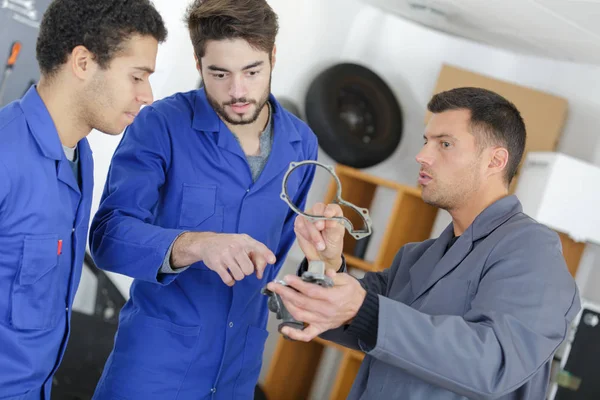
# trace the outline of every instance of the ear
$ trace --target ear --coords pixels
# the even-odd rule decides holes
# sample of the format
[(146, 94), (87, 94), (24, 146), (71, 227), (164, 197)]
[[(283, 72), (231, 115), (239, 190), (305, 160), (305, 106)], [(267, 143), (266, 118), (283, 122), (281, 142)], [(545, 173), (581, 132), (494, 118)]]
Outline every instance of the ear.
[(274, 45), (271, 56), (271, 69), (273, 69), (275, 65), (276, 61), (276, 45)]
[(488, 166), (488, 171), (490, 175), (503, 174), (507, 166), (509, 158), (509, 154), (506, 148), (500, 147), (495, 147), (491, 149), (489, 165)]
[(81, 45), (75, 47), (72, 51), (70, 61), (71, 70), (76, 77), (82, 80), (86, 80), (94, 74), (98, 68), (98, 65), (94, 59), (94, 55), (85, 47)]

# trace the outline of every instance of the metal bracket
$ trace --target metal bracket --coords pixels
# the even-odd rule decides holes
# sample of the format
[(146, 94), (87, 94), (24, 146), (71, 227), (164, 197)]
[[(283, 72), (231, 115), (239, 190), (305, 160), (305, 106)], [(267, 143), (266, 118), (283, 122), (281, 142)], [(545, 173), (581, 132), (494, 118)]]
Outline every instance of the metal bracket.
[[(344, 201), (341, 196), (342, 189), (340, 180), (335, 173), (334, 167), (320, 163), (321, 162), (310, 160), (299, 162), (292, 162), (283, 178), (281, 197), (295, 213), (304, 217), (311, 221), (322, 220), (328, 220), (337, 221), (343, 224), (348, 232), (356, 239), (361, 239), (372, 234), (372, 224), (368, 209), (358, 207), (351, 203)], [(289, 197), (287, 193), (287, 181), (291, 172), (299, 167), (308, 164), (313, 164), (327, 170), (332, 176), (336, 182), (337, 188), (336, 197), (333, 202), (353, 209), (360, 216), (364, 223), (364, 229), (355, 229), (351, 221), (345, 217), (327, 217), (308, 214), (298, 209)]]
[[(296, 320), (288, 311), (279, 295), (271, 291), (266, 287), (262, 287), (261, 293), (269, 297), (267, 304), (270, 311), (276, 314), (276, 319), (284, 321), (278, 325), (278, 330), (281, 334), (281, 329), (286, 326), (301, 330), (305, 328), (304, 322)], [(313, 260), (315, 261), (309, 261), (307, 270), (302, 274), (301, 279), (306, 282), (329, 288), (334, 286), (333, 280), (329, 277), (325, 275), (325, 263), (322, 261)], [(275, 282), (284, 286), (288, 286), (286, 282), (282, 280), (276, 280)], [(286, 334), (283, 338), (290, 339)]]

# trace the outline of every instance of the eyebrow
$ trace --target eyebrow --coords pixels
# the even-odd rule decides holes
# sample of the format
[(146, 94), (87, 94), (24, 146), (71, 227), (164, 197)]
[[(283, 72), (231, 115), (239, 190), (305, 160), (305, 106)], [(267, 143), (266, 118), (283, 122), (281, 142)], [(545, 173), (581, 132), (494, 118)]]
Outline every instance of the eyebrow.
[(134, 69), (152, 74), (155, 72), (152, 68), (146, 67), (134, 67)]
[(427, 135), (423, 135), (423, 138), (427, 140), (434, 139), (450, 138), (451, 139), (457, 140), (455, 136), (445, 133), (441, 133), (443, 134), (431, 135), (428, 139)]
[[(242, 70), (246, 70), (254, 68), (260, 66), (264, 64), (264, 61), (257, 61), (253, 63), (246, 66), (242, 68)], [(224, 68), (213, 65), (211, 65), (207, 67), (207, 68), (212, 71), (227, 72), (232, 72)]]

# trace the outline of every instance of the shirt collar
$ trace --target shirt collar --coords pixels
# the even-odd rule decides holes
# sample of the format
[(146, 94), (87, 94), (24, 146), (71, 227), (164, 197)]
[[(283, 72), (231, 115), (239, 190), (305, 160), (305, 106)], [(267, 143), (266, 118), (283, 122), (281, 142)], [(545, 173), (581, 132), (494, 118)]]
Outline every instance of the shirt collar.
[(20, 105), (32, 134), (39, 146), (43, 155), (48, 158), (56, 160), (62, 159), (63, 155), (62, 147), (57, 130), (47, 108), (38, 93), (35, 85), (32, 85), (20, 101)]
[(469, 228), (473, 240), (477, 240), (488, 235), (502, 224), (515, 215), (523, 211), (521, 203), (515, 195), (508, 195), (494, 202), (481, 212), (475, 219)]

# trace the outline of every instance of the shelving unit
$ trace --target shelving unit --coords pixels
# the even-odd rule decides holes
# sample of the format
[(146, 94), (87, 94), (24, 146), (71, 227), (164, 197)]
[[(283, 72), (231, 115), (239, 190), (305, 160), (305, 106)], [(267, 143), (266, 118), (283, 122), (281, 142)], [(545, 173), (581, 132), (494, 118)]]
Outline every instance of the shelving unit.
[[(355, 268), (366, 272), (383, 270), (391, 265), (394, 257), (400, 248), (407, 243), (423, 241), (429, 238), (437, 215), (437, 209), (423, 202), (419, 189), (370, 175), (346, 166), (338, 165), (335, 170), (342, 186), (342, 199), (360, 207), (370, 208), (378, 188), (392, 189), (395, 195), (391, 214), (385, 226), (375, 226), (375, 229), (385, 229), (377, 255), (374, 262), (368, 262), (353, 255), (356, 240), (347, 234), (344, 240), (344, 255), (348, 268)], [(264, 388), (269, 400), (306, 400), (309, 396), (318, 366), (325, 348), (335, 348), (343, 353), (330, 397), (331, 400), (346, 399), (364, 357), (363, 353), (345, 348), (334, 343), (318, 338), (309, 343), (289, 341), (280, 336), (265, 381)], [(337, 188), (332, 178), (325, 200), (326, 204), (334, 200)], [(355, 227), (361, 226), (362, 220), (356, 215), (347, 215)]]

